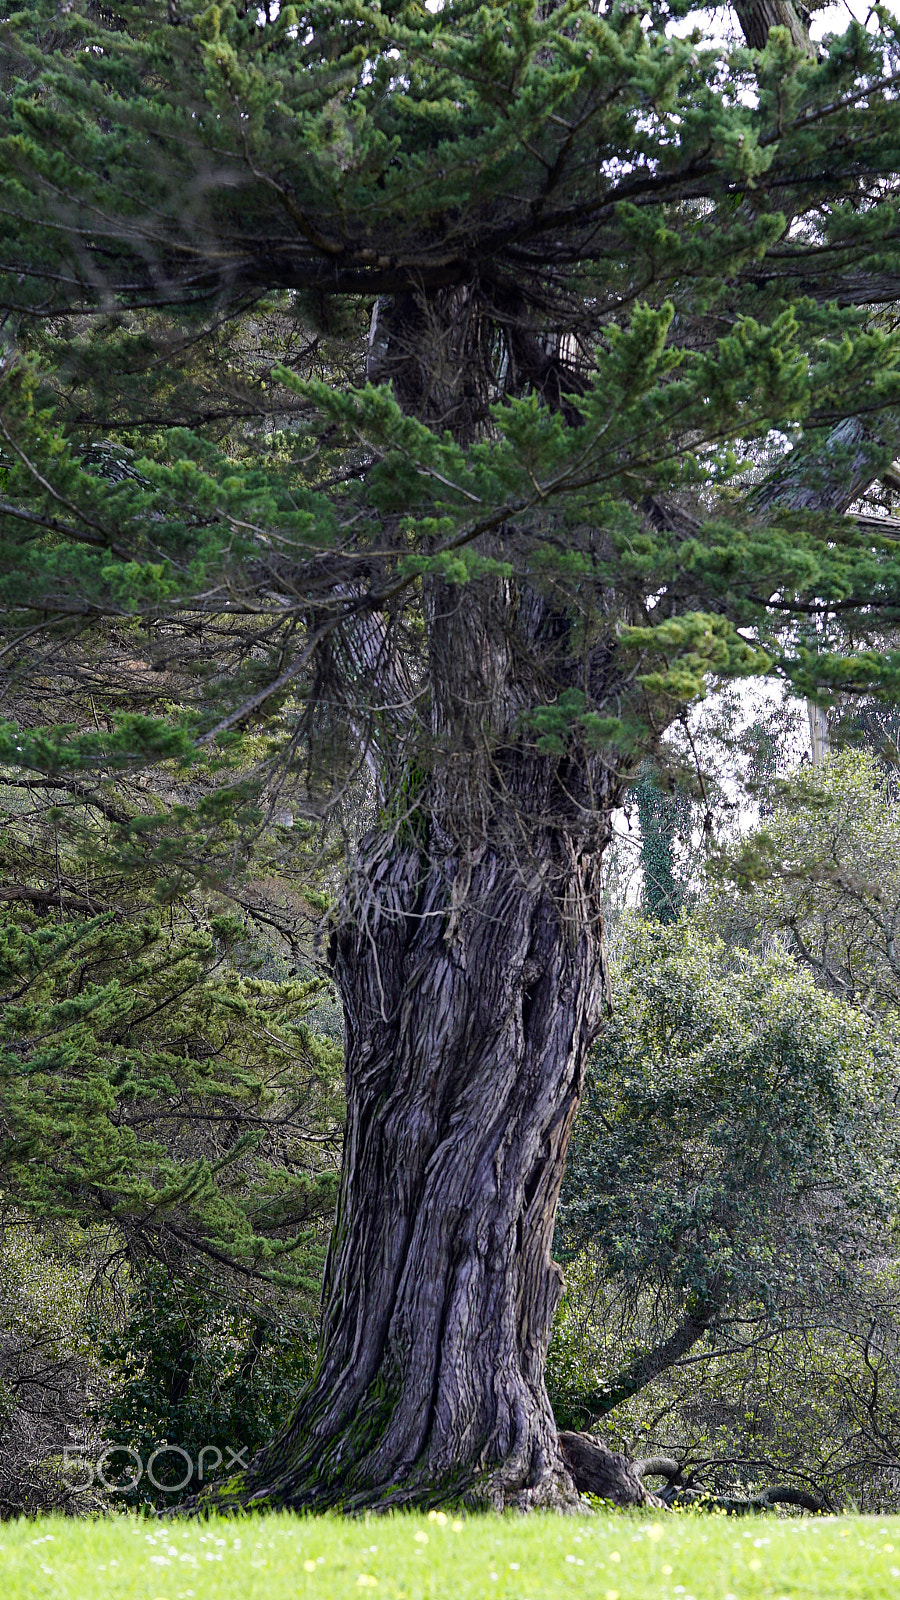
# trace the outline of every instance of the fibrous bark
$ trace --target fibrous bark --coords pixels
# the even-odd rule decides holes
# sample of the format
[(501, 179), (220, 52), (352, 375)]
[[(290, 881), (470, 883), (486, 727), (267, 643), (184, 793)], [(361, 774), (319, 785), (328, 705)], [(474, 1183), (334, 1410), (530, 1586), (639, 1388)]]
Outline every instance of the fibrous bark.
[(766, 45), (770, 28), (781, 27), (787, 30), (794, 46), (812, 52), (808, 31), (808, 15), (802, 7), (795, 7), (790, 0), (741, 0), (734, 8), (748, 44), (752, 49), (763, 49)]
[(592, 1434), (564, 1431), (559, 1434), (560, 1444), (566, 1464), (578, 1488), (585, 1494), (613, 1501), (617, 1505), (646, 1506), (667, 1509), (664, 1502), (644, 1486), (635, 1464), (617, 1452), (612, 1451)]
[[(604, 1012), (606, 979), (596, 911), (598, 848), (563, 863), (560, 838), (549, 828), (523, 863), (486, 844), (473, 858), (446, 852), (446, 838), (394, 842), (382, 831), (365, 840), (336, 939), (336, 973), (344, 998), (347, 1032), (348, 1125), (343, 1179), (326, 1280), (326, 1311), (318, 1372), (313, 1387), (280, 1439), (252, 1466), (248, 1495), (292, 1505), (383, 1506), (460, 1498), (493, 1506), (566, 1505), (577, 1500), (543, 1382), (547, 1342), (563, 1279), (550, 1254), (557, 1197), (586, 1054)], [(557, 894), (563, 874), (569, 893), (564, 903)]]

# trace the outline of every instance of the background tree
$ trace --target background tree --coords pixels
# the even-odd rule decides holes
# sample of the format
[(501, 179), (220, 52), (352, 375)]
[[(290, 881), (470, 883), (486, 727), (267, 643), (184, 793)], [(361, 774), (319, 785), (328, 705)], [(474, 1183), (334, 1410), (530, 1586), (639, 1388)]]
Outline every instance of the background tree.
[(797, 962), (808, 969), (822, 988), (894, 1026), (900, 988), (895, 943), (900, 906), (897, 854), (900, 830), (892, 773), (875, 756), (852, 750), (833, 754), (818, 768), (800, 770), (779, 789), (771, 816), (738, 847), (722, 855), (720, 864), (741, 892), (722, 895), (713, 901), (712, 915), (731, 919), (736, 927), (781, 940)]
[[(619, 1443), (703, 1465), (719, 1489), (758, 1487), (765, 1470), (803, 1485), (820, 1468), (819, 1491), (858, 1492), (866, 1476), (852, 1456), (867, 1420), (863, 1403), (848, 1407), (848, 1386), (860, 1376), (863, 1349), (882, 1358), (883, 1407), (869, 1438), (883, 1472), (890, 1462), (892, 1370), (898, 1129), (885, 1110), (897, 1088), (897, 1044), (864, 1014), (824, 992), (780, 950), (766, 956), (708, 941), (690, 918), (662, 927), (631, 917), (618, 934), (617, 1012), (593, 1053), (563, 1192), (556, 1246), (574, 1266), (574, 1288), (551, 1364), (553, 1398), (560, 1418), (583, 1425), (609, 1415)], [(792, 1455), (786, 1441), (803, 1405), (801, 1381), (786, 1375), (818, 1347), (820, 1395), (833, 1391), (809, 1440)], [(762, 1351), (787, 1383), (782, 1409), (750, 1369)], [(756, 1407), (758, 1437), (752, 1449), (735, 1398), (742, 1385)], [(648, 1422), (649, 1442), (632, 1432), (637, 1418)], [(637, 1409), (627, 1403), (646, 1389), (647, 1397)], [(865, 1492), (877, 1494), (873, 1469)]]
[[(222, 752), (236, 765), (185, 818), (172, 806), (157, 834), (167, 869), (204, 877), (210, 823), (273, 804), (283, 773), (345, 731), (367, 761), (375, 823), (358, 848), (331, 946), (346, 1017), (348, 1130), (316, 1377), (293, 1421), (235, 1492), (293, 1504), (362, 1506), (465, 1495), (496, 1505), (557, 1504), (571, 1495), (542, 1372), (561, 1277), (549, 1258), (555, 1203), (588, 1050), (600, 1027), (608, 990), (598, 917), (600, 864), (623, 781), (708, 680), (774, 669), (798, 689), (894, 690), (897, 663), (872, 632), (898, 601), (894, 550), (883, 526), (833, 517), (892, 460), (897, 338), (866, 321), (900, 286), (891, 240), (900, 139), (894, 23), (851, 29), (816, 56), (777, 27), (758, 54), (674, 38), (667, 12), (520, 7), (283, 7), (277, 18), (187, 3), (178, 7), (36, 8), (4, 25), (2, 201), (12, 227), (0, 261), (0, 301), (7, 312), (3, 595), (11, 624), (5, 665), (15, 686), (86, 646), (100, 619), (148, 624), (156, 661), (197, 663), (174, 708), (27, 741), (11, 718), (6, 759), (49, 778)], [(270, 375), (285, 437), (221, 428), (238, 407), (219, 330), (261, 311), (305, 330)], [(719, 496), (736, 475), (738, 449), (776, 429), (795, 446), (783, 471), (746, 506)], [(135, 449), (134, 472), (104, 479), (88, 458), (99, 437)], [(346, 358), (323, 374), (315, 330), (343, 344)], [(799, 626), (823, 614), (822, 650), (809, 652)], [(846, 658), (848, 627), (874, 648)], [(256, 823), (244, 813), (232, 856)]]
[(661, 786), (659, 775), (648, 766), (642, 773), (634, 789), (640, 828), (640, 855), (643, 880), (643, 902), (646, 913), (652, 919), (665, 923), (676, 919), (682, 903), (683, 891), (676, 863), (677, 843), (690, 841), (692, 807), (689, 792), (672, 782), (665, 788)]

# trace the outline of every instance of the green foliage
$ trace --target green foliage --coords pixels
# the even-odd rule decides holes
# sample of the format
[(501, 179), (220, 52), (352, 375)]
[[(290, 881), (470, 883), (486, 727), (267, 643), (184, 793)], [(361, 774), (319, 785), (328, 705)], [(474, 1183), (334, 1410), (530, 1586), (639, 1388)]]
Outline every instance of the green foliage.
[[(755, 1455), (733, 1396), (742, 1386), (759, 1393), (758, 1368), (790, 1370), (792, 1355), (815, 1371), (819, 1404), (847, 1441), (824, 1475), (838, 1494), (860, 1490), (848, 1441), (864, 1416), (864, 1405), (849, 1399), (869, 1317), (881, 1350), (891, 1346), (890, 1291), (881, 1283), (896, 1223), (900, 1150), (894, 1118), (884, 1116), (896, 1090), (896, 1045), (864, 1014), (825, 994), (779, 950), (762, 957), (707, 940), (685, 915), (666, 926), (631, 920), (620, 933), (616, 1013), (595, 1048), (562, 1196), (556, 1246), (574, 1276), (551, 1350), (548, 1378), (559, 1420), (583, 1426), (588, 1417), (610, 1413), (614, 1437), (648, 1455), (635, 1428), (651, 1430), (656, 1450), (716, 1458), (738, 1463)], [(775, 1380), (759, 1402), (773, 1471), (787, 1474), (788, 1387), (779, 1413)], [(809, 1445), (824, 1473), (827, 1442), (819, 1431)], [(703, 1391), (690, 1381), (690, 1367), (703, 1362)], [(892, 1391), (894, 1368), (888, 1356), (881, 1390)], [(890, 1432), (890, 1401), (879, 1425)], [(852, 1429), (840, 1419), (850, 1406)]]
[[(772, 1308), (794, 1283), (839, 1273), (842, 1250), (890, 1215), (897, 1169), (892, 1131), (884, 1126), (882, 1107), (896, 1076), (895, 1053), (864, 1015), (832, 1000), (778, 951), (762, 958), (705, 942), (688, 919), (668, 926), (632, 924), (619, 961), (617, 1013), (595, 1047), (561, 1209), (561, 1241), (569, 1251), (593, 1244), (614, 1271), (669, 1284), (685, 1301), (714, 1292), (722, 1304), (745, 1297)], [(842, 1195), (842, 1224), (837, 1229), (825, 1196)]]
[(340, 1055), (333, 1043), (315, 1038), (302, 1020), (323, 990), (322, 980), (270, 982), (239, 974), (232, 964), (242, 931), (233, 918), (212, 918), (206, 927), (164, 926), (149, 913), (137, 920), (102, 917), (28, 923), (7, 906), (0, 921), (0, 1095), (2, 1099), (1, 1182), (6, 1199), (35, 1218), (117, 1223), (154, 1254), (192, 1247), (215, 1261), (238, 1263), (313, 1291), (323, 1221), (332, 1209), (336, 1178), (334, 1160), (322, 1161), (320, 1140), (338, 1135)]
[[(787, 1309), (780, 1319), (768, 1319), (755, 1307), (733, 1310), (710, 1338), (664, 1369), (650, 1385), (620, 1400), (599, 1425), (606, 1442), (635, 1459), (663, 1455), (680, 1463), (683, 1482), (740, 1498), (784, 1482), (812, 1491), (831, 1511), (851, 1507), (882, 1515), (894, 1506), (899, 1379), (896, 1355), (897, 1276), (895, 1266), (873, 1274), (865, 1284), (867, 1305), (832, 1299)], [(549, 1351), (548, 1384), (560, 1426), (585, 1427), (585, 1397), (596, 1394), (609, 1374), (621, 1371), (637, 1349), (655, 1345), (667, 1330), (666, 1314), (655, 1289), (636, 1294), (604, 1273), (602, 1262), (586, 1254), (566, 1267), (567, 1286)]]
[[(900, 51), (896, 24), (882, 13), (872, 35), (855, 25), (812, 58), (775, 29), (764, 53), (709, 46), (622, 10), (603, 15), (576, 0), (550, 12), (456, 2), (440, 7), (317, 4), (311, 23), (204, 3), (58, 7), (43, 0), (3, 23), (0, 182), (10, 241), (0, 259), (0, 302), (16, 318), (16, 347), (5, 367), (0, 597), (17, 631), (53, 616), (64, 635), (102, 617), (247, 616), (267, 646), (241, 649), (170, 730), (173, 756), (199, 737), (230, 734), (264, 682), (269, 723), (285, 711), (284, 662), (304, 686), (304, 640), (340, 628), (348, 601), (417, 615), (424, 580), (471, 588), (492, 579), (547, 591), (573, 630), (616, 655), (602, 685), (571, 667), (536, 681), (517, 715), (548, 755), (584, 738), (632, 759), (710, 679), (777, 669), (795, 685), (894, 692), (898, 660), (878, 646), (849, 658), (844, 624), (898, 604), (890, 542), (823, 514), (751, 516), (721, 491), (741, 485), (741, 450), (777, 431), (834, 474), (843, 464), (833, 425), (848, 409), (887, 414), (900, 394), (897, 334), (838, 300), (836, 273), (891, 275), (896, 199), (885, 180), (900, 160), (898, 103), (878, 87)], [(468, 417), (413, 415), (408, 394), (362, 380), (364, 317), (372, 296), (423, 297), (433, 307), (463, 284), (489, 376)], [(82, 760), (140, 759), (163, 734), (150, 720), (78, 749)], [(649, 497), (706, 493), (705, 512), (691, 532), (644, 514)], [(821, 601), (841, 605), (816, 655), (797, 647), (793, 623)], [(558, 351), (552, 376), (522, 367), (527, 341)], [(440, 384), (425, 316), (412, 337)], [(892, 457), (889, 439), (867, 441), (873, 474)], [(48, 760), (12, 730), (11, 760)], [(847, 190), (846, 149), (870, 204)], [(357, 673), (350, 698), (374, 698)]]
[(900, 994), (900, 979), (894, 945), (900, 892), (900, 820), (894, 790), (895, 767), (891, 760), (887, 768), (873, 755), (850, 749), (830, 756), (819, 766), (800, 770), (774, 790), (772, 812), (764, 824), (731, 852), (723, 852), (717, 863), (717, 878), (726, 877), (740, 891), (712, 896), (709, 915), (769, 936), (776, 935), (824, 988), (894, 1025)]
[[(180, 1280), (155, 1266), (144, 1272), (130, 1294), (127, 1315), (122, 1326), (96, 1325), (93, 1330), (98, 1357), (108, 1369), (111, 1391), (94, 1418), (108, 1461), (105, 1475), (110, 1482), (121, 1481), (115, 1504), (162, 1508), (200, 1489), (236, 1459), (246, 1464), (286, 1419), (312, 1369), (315, 1351), (315, 1322), (296, 1315), (263, 1316), (240, 1303), (221, 1303), (201, 1281)], [(136, 1452), (144, 1470), (137, 1474), (134, 1455), (114, 1454), (115, 1446)], [(164, 1487), (156, 1487), (146, 1469), (158, 1449), (153, 1475)], [(180, 1453), (164, 1451), (165, 1444), (178, 1446)]]

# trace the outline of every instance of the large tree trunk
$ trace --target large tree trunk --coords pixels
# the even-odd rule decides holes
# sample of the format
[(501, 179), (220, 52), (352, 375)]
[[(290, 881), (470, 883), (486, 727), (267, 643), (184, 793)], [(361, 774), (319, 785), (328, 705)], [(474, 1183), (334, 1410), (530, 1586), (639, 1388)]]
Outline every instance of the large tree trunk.
[(457, 1497), (491, 1506), (561, 1505), (576, 1500), (543, 1381), (547, 1343), (563, 1279), (550, 1254), (557, 1199), (586, 1056), (604, 1013), (606, 978), (596, 907), (599, 848), (562, 861), (568, 842), (549, 828), (519, 860), (486, 844), (474, 859), (445, 854), (441, 837), (417, 838), (415, 816), (402, 824), (400, 841), (381, 831), (364, 840), (336, 939), (336, 974), (345, 1004), (348, 1112), (344, 1173), (326, 1278), (324, 1326), (316, 1379), (286, 1431), (252, 1466), (250, 1494), (294, 1506), (430, 1504)]
[[(620, 758), (581, 749), (573, 736), (562, 754), (547, 754), (529, 736), (522, 714), (585, 678), (599, 700), (608, 688), (609, 656), (600, 625), (594, 646), (573, 654), (571, 617), (528, 584), (493, 577), (457, 586), (435, 577), (424, 584), (428, 717), (402, 742), (404, 772), (385, 754), (380, 826), (361, 842), (334, 938), (335, 974), (344, 1002), (348, 1116), (342, 1184), (326, 1275), (320, 1355), (313, 1382), (283, 1434), (253, 1462), (239, 1500), (301, 1507), (426, 1505), (454, 1499), (494, 1507), (573, 1506), (579, 1502), (546, 1392), (543, 1366), (563, 1279), (550, 1254), (558, 1195), (587, 1055), (609, 998), (599, 910), (599, 868), (618, 794)], [(478, 436), (489, 383), (479, 365), (478, 308), (466, 290), (428, 304), (406, 297), (375, 310), (370, 375), (390, 378), (404, 407), (465, 438)], [(380, 704), (400, 705), (410, 694), (388, 689), (381, 647), (369, 673)], [(520, 534), (500, 529), (484, 553), (499, 556)], [(355, 639), (353, 653), (362, 668), (372, 631)]]
[(789, 0), (738, 0), (735, 10), (749, 47), (762, 50), (767, 42), (769, 30), (774, 27), (781, 27), (786, 29), (794, 45), (813, 54), (808, 32), (808, 15), (802, 5), (796, 6)]

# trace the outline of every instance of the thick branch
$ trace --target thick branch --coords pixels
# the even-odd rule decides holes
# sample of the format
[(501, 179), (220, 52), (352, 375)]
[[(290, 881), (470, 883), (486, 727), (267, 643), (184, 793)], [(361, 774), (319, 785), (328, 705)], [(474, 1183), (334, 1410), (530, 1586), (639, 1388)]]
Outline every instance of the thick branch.
[(746, 1499), (712, 1494), (702, 1490), (679, 1489), (672, 1496), (671, 1504), (697, 1504), (712, 1511), (722, 1511), (729, 1515), (745, 1515), (767, 1511), (778, 1504), (792, 1505), (814, 1514), (823, 1513), (826, 1509), (824, 1501), (811, 1493), (785, 1485), (777, 1485), (757, 1495)]
[(671, 1367), (699, 1341), (712, 1324), (722, 1308), (722, 1301), (716, 1293), (711, 1293), (689, 1312), (670, 1337), (649, 1351), (640, 1353), (607, 1385), (583, 1398), (584, 1409), (597, 1418), (607, 1414), (623, 1401), (638, 1393)]
[(654, 1476), (663, 1476), (669, 1480), (667, 1488), (663, 1492), (662, 1503), (667, 1505), (697, 1503), (711, 1510), (721, 1510), (732, 1516), (764, 1511), (778, 1504), (792, 1505), (815, 1514), (826, 1510), (823, 1497), (790, 1485), (776, 1485), (754, 1496), (744, 1499), (737, 1497), (716, 1495), (702, 1489), (693, 1489), (683, 1485), (681, 1465), (674, 1458), (661, 1456), (634, 1461), (631, 1469), (640, 1480)]
[(33, 904), (37, 908), (44, 910), (59, 908), (64, 910), (82, 912), (92, 915), (97, 914), (98, 908), (92, 901), (57, 890), (44, 890), (17, 885), (0, 888), (0, 902), (9, 902), (20, 901)]

